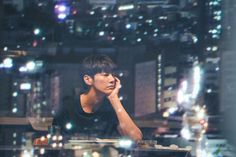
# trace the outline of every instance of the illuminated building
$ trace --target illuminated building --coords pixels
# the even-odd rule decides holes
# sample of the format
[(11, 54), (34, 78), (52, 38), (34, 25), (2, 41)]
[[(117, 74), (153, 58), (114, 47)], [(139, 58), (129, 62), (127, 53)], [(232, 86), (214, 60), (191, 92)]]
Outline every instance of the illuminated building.
[(205, 19), (206, 24), (205, 26), (204, 47), (205, 68), (205, 73), (204, 71), (205, 78), (205, 82), (204, 86), (205, 90), (205, 103), (208, 109), (209, 114), (219, 114), (219, 77), (220, 65), (219, 67), (220, 59), (220, 53), (224, 53), (220, 44), (219, 43), (221, 42), (223, 25), (222, 16), (223, 12), (222, 7), (222, 1), (220, 0), (207, 0), (205, 4), (205, 9), (206, 7), (205, 14), (206, 14)]

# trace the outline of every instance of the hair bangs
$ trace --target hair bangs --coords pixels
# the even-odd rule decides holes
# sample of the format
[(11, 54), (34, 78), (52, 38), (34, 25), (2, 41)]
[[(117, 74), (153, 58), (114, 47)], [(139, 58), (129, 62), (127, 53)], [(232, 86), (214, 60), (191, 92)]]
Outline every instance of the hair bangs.
[(115, 64), (111, 63), (108, 64), (104, 63), (102, 64), (94, 65), (93, 72), (93, 74), (104, 72), (105, 73), (114, 73), (116, 69), (117, 68)]
[(107, 73), (114, 73), (117, 68), (116, 64), (107, 56), (103, 55), (98, 55), (94, 56), (95, 55), (91, 56), (85, 59), (83, 63), (84, 69), (84, 74), (88, 74), (92, 76), (98, 73), (104, 72)]

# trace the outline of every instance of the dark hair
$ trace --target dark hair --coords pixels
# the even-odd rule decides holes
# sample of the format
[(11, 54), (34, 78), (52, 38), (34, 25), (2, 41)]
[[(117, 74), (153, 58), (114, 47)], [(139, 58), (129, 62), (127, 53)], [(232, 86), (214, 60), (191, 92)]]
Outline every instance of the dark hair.
[(83, 76), (86, 75), (88, 75), (92, 77), (96, 74), (99, 73), (103, 72), (108, 73), (114, 73), (114, 72), (117, 67), (115, 63), (113, 62), (111, 58), (105, 55), (99, 54), (97, 55), (91, 55), (85, 58), (82, 63), (81, 80), (82, 78), (82, 91), (80, 92), (86, 92), (88, 89), (88, 87), (83, 80)]

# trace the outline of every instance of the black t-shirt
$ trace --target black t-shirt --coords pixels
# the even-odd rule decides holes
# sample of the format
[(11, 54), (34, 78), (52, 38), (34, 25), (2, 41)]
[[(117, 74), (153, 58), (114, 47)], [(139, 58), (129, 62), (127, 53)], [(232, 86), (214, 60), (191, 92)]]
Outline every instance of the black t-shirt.
[(61, 130), (62, 134), (67, 134), (71, 135), (75, 134), (83, 136), (93, 136), (105, 138), (111, 137), (118, 136), (117, 126), (118, 124), (118, 120), (116, 114), (108, 100), (105, 98), (103, 102), (97, 111), (93, 113), (86, 113), (82, 108), (80, 100), (80, 96), (78, 96), (78, 97), (70, 99), (69, 99), (63, 103), (63, 105), (54, 118), (53, 123), (53, 125), (59, 126)]

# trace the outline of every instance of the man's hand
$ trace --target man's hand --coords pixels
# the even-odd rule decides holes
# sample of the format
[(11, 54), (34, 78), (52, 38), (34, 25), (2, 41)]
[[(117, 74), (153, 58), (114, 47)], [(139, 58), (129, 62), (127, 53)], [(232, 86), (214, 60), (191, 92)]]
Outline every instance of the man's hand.
[(123, 105), (120, 100), (118, 96), (119, 92), (121, 86), (120, 81), (117, 77), (114, 77), (116, 82), (116, 84), (114, 89), (107, 97), (116, 113), (119, 123), (117, 128), (119, 132), (122, 136), (127, 136), (131, 138), (132, 140), (137, 141), (141, 140), (142, 138), (142, 133), (140, 130), (133, 121), (128, 114), (124, 108)]
[(117, 77), (113, 77), (115, 78), (115, 87), (113, 91), (108, 95), (107, 96), (107, 97), (109, 100), (117, 96), (118, 98), (119, 91), (121, 87), (120, 81)]

